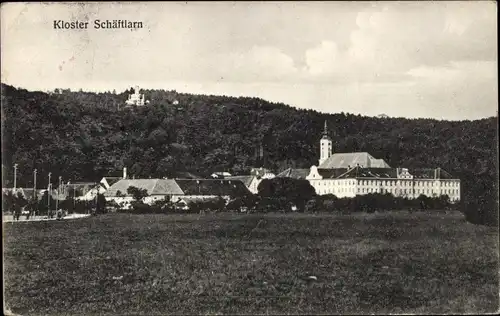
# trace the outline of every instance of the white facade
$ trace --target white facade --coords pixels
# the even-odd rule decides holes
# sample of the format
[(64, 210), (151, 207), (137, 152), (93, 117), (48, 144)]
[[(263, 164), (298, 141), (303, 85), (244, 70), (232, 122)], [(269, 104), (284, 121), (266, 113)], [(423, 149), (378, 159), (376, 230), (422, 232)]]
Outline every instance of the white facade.
[(247, 187), (252, 194), (258, 194), (258, 187), (262, 180), (267, 179), (272, 179), (276, 177), (276, 175), (272, 173), (268, 172), (261, 177), (253, 177), (253, 178), (248, 187)]
[(436, 197), (447, 195), (452, 202), (460, 201), (460, 180), (452, 178), (450, 174), (439, 168), (435, 169), (420, 169), (412, 170), (416, 174), (411, 174), (407, 168), (392, 168), (382, 159), (376, 159), (366, 152), (354, 153), (343, 153), (332, 155), (332, 142), (328, 134), (326, 122), (325, 127), (320, 143), (320, 157), (318, 166), (312, 166), (306, 178), (318, 195), (332, 194), (340, 198), (375, 193), (389, 193), (397, 197), (416, 198), (421, 195)]
[(86, 192), (83, 196), (75, 197), (75, 200), (86, 201), (90, 201), (96, 198), (97, 194), (103, 194), (106, 190), (107, 189), (100, 185), (98, 186), (93, 188)]
[(258, 179), (257, 177), (253, 177), (253, 178), (250, 183), (248, 187), (247, 187), (252, 194), (257, 194), (258, 192), (258, 186), (262, 180), (263, 179)]
[(144, 94), (140, 94), (139, 92), (140, 90), (138, 86), (137, 85), (134, 89), (134, 93), (129, 95), (128, 99), (125, 103), (128, 105), (133, 105), (142, 106), (146, 103), (145, 101)]
[[(155, 202), (169, 198), (171, 202), (176, 203), (182, 201), (186, 202), (192, 200), (205, 200), (212, 199), (220, 197), (222, 198), (227, 202), (231, 198), (228, 196), (206, 195), (191, 195), (187, 196), (183, 195), (154, 195), (143, 198), (142, 202), (146, 204), (151, 205)], [(117, 203), (121, 208), (126, 209), (131, 209), (131, 202), (135, 201), (134, 197), (129, 196), (125, 196), (121, 197), (114, 196), (112, 197), (106, 197), (106, 201), (111, 201)]]
[(325, 120), (324, 126), (324, 130), (322, 139), (320, 141), (320, 154), (319, 165), (323, 164), (331, 155), (332, 157), (332, 141), (330, 137), (328, 135), (327, 123)]
[(409, 173), (407, 169), (402, 169), (395, 178), (328, 178), (324, 179), (319, 173), (317, 167), (313, 166), (310, 173), (306, 178), (314, 188), (318, 195), (332, 194), (340, 198), (347, 197), (352, 197), (359, 195), (378, 193), (384, 194), (389, 193), (397, 197), (405, 197), (410, 199), (414, 199), (421, 195), (432, 197), (438, 197), (442, 195), (448, 195), (451, 201), (455, 202), (460, 200), (460, 179), (423, 179), (415, 178)]
[(326, 137), (325, 137), (321, 139), (320, 144), (320, 154), (319, 165), (320, 165), (329, 158), (332, 154), (332, 142), (330, 138)]

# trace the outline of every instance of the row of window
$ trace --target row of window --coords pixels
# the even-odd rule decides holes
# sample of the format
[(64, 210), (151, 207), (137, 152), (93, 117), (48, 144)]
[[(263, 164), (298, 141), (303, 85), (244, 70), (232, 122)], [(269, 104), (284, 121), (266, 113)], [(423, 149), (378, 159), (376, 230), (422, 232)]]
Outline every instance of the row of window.
[[(318, 194), (329, 193), (351, 193), (355, 192), (360, 193), (378, 193), (376, 192), (385, 193), (390, 193), (411, 194), (413, 189), (406, 189), (408, 188), (401, 189), (393, 188), (389, 189), (369, 188), (358, 188), (357, 190), (353, 187), (344, 188), (340, 187), (341, 188), (327, 189), (322, 190), (318, 188)], [(459, 195), (461, 190), (455, 189), (445, 189), (441, 190), (441, 194), (454, 195)], [(434, 190), (430, 189), (416, 189), (413, 191), (417, 194), (432, 194)]]
[(348, 185), (355, 185), (355, 181), (347, 181), (345, 180), (340, 182), (336, 181), (330, 181), (326, 180), (328, 181), (320, 181), (318, 182), (318, 186), (327, 186), (327, 185), (331, 186), (333, 184), (340, 186), (341, 185), (345, 186)]
[(325, 194), (332, 193), (330, 194), (341, 193), (354, 193), (355, 191), (354, 187), (349, 187), (351, 188), (347, 188), (327, 189), (320, 190), (322, 189), (317, 189), (318, 194)]
[(459, 194), (459, 190), (457, 189), (443, 189), (445, 190), (441, 190), (443, 194), (452, 195), (457, 195)]
[[(358, 188), (356, 193), (388, 193), (397, 194), (395, 193), (404, 194), (411, 194), (413, 190), (409, 189), (399, 189), (401, 190), (393, 189), (389, 189), (367, 188)], [(332, 194), (339, 193), (354, 193), (355, 189), (353, 187), (349, 188), (342, 188), (326, 190), (322, 190), (318, 189), (318, 194), (325, 194), (332, 193)], [(441, 191), (441, 194), (445, 194), (450, 196), (453, 195), (459, 195), (459, 189), (447, 189)], [(433, 189), (416, 189), (414, 193), (418, 195), (421, 194), (433, 195)]]
[[(382, 193), (386, 192), (391, 193), (395, 193), (399, 192), (401, 194), (411, 194), (413, 190), (409, 189), (400, 189), (399, 191), (395, 189), (386, 189), (388, 190), (373, 188), (359, 188), (357, 193), (375, 193), (380, 191)], [(441, 194), (454, 195), (458, 195), (460, 190), (456, 189), (447, 189), (445, 190), (441, 190)], [(432, 189), (416, 189), (415, 192), (417, 194), (430, 194), (434, 193)]]
[[(371, 185), (380, 186), (378, 185), (387, 186), (396, 186), (398, 185), (396, 181), (364, 180), (360, 180), (359, 183), (361, 185)], [(320, 186), (325, 186), (333, 184), (340, 185), (355, 185), (355, 180), (345, 180), (340, 182), (338, 181), (333, 182), (326, 180), (328, 181), (319, 181), (318, 184)], [(417, 186), (432, 187), (434, 183), (433, 181), (416, 181), (413, 183)], [(447, 187), (458, 187), (460, 183), (456, 182), (442, 182), (442, 186)], [(411, 186), (412, 181), (400, 181), (398, 186)]]
[[(368, 188), (359, 188), (357, 191), (358, 194), (381, 193), (390, 193), (394, 195), (410, 195), (412, 194), (411, 190), (400, 190), (396, 192), (397, 190), (386, 189), (386, 190), (382, 189)], [(354, 188), (340, 188), (342, 189), (335, 190), (329, 189), (331, 190), (318, 190), (318, 194), (329, 194), (354, 193)], [(428, 190), (415, 190), (415, 195), (423, 194), (424, 195), (431, 196), (435, 195), (432, 190), (426, 189)], [(451, 197), (454, 196), (458, 196), (459, 194), (458, 190), (451, 190), (447, 191), (441, 192), (442, 195), (447, 195)]]

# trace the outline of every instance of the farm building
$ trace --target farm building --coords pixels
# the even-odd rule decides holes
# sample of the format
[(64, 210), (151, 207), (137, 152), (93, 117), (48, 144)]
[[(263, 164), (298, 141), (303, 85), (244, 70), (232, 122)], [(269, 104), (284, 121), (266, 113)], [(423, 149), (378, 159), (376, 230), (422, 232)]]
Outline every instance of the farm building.
[(134, 200), (134, 196), (127, 192), (129, 187), (135, 187), (139, 189), (143, 189), (147, 191), (148, 196), (143, 199), (143, 203), (151, 204), (159, 200), (167, 198), (174, 202), (178, 202), (182, 201), (186, 203), (193, 200), (207, 199), (221, 197), (227, 201), (231, 198), (251, 194), (242, 182), (237, 180), (201, 179), (122, 179), (112, 185), (104, 194), (106, 200), (115, 202), (120, 205), (127, 206)]
[(257, 189), (260, 182), (260, 181), (257, 176), (249, 175), (244, 175), (240, 176), (234, 176), (224, 177), (224, 179), (228, 180), (232, 180), (241, 181), (247, 188), (252, 194), (256, 194), (258, 191)]
[(68, 197), (74, 198), (75, 200), (88, 201), (95, 199), (97, 192), (102, 194), (106, 190), (102, 186), (97, 183), (93, 182), (76, 182), (74, 183), (70, 183), (66, 184), (63, 193)]
[(297, 169), (289, 168), (285, 170), (277, 175), (277, 177), (285, 177), (297, 179), (305, 179), (308, 175), (310, 171), (310, 169)]
[[(252, 169), (251, 175), (247, 175), (233, 176), (224, 177), (224, 179), (229, 180), (237, 180), (243, 182), (249, 191), (253, 194), (257, 194), (259, 185), (263, 179), (271, 179), (275, 177), (275, 175), (266, 169), (260, 168), (258, 169)], [(264, 172), (261, 171), (264, 170)]]

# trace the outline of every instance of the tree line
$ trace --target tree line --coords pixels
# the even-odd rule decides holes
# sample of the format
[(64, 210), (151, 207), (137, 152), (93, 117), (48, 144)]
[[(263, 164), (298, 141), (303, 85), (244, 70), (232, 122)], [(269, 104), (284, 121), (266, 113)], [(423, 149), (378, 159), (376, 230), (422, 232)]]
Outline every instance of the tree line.
[(325, 119), (331, 132), (334, 152), (365, 151), (388, 162), (391, 166), (412, 168), (441, 167), (462, 180), (463, 200), (472, 203), (488, 200), (497, 203), (497, 117), (471, 121), (442, 121), (430, 119), (379, 118), (342, 113), (328, 114), (294, 108), (284, 104), (271, 102), (256, 98), (188, 94), (162, 90), (142, 90), (150, 104), (142, 107), (123, 107), (128, 93), (94, 93), (79, 91), (60, 90), (56, 93), (34, 92), (2, 84), (1, 91), (2, 105), (2, 159), (4, 187), (13, 186), (13, 164), (18, 163), (17, 186), (33, 187), (33, 168), (38, 170), (38, 187), (47, 187), (47, 174), (52, 171), (52, 181), (56, 184), (58, 176), (62, 176), (64, 181), (98, 181), (102, 176), (119, 174), (122, 167), (127, 167), (130, 177), (167, 177), (178, 171), (186, 171), (205, 176), (217, 171), (228, 171), (234, 174), (245, 174), (253, 167), (263, 166), (277, 172), (289, 167), (308, 168), (317, 162), (319, 154), (319, 143)]

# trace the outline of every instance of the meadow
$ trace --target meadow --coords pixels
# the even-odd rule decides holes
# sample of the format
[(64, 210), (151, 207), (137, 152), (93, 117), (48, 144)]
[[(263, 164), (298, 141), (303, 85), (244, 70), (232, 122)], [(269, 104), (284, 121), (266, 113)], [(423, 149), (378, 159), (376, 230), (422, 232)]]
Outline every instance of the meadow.
[(67, 221), (4, 223), (4, 257), (5, 301), (8, 309), (19, 315), (64, 314), (98, 315), (113, 314), (127, 315), (204, 314), (339, 314), (423, 313), (494, 313), (499, 306), (498, 261), (498, 228), (470, 224), (457, 212), (399, 212), (342, 215), (324, 214), (259, 214), (153, 215), (107, 214), (89, 218)]

